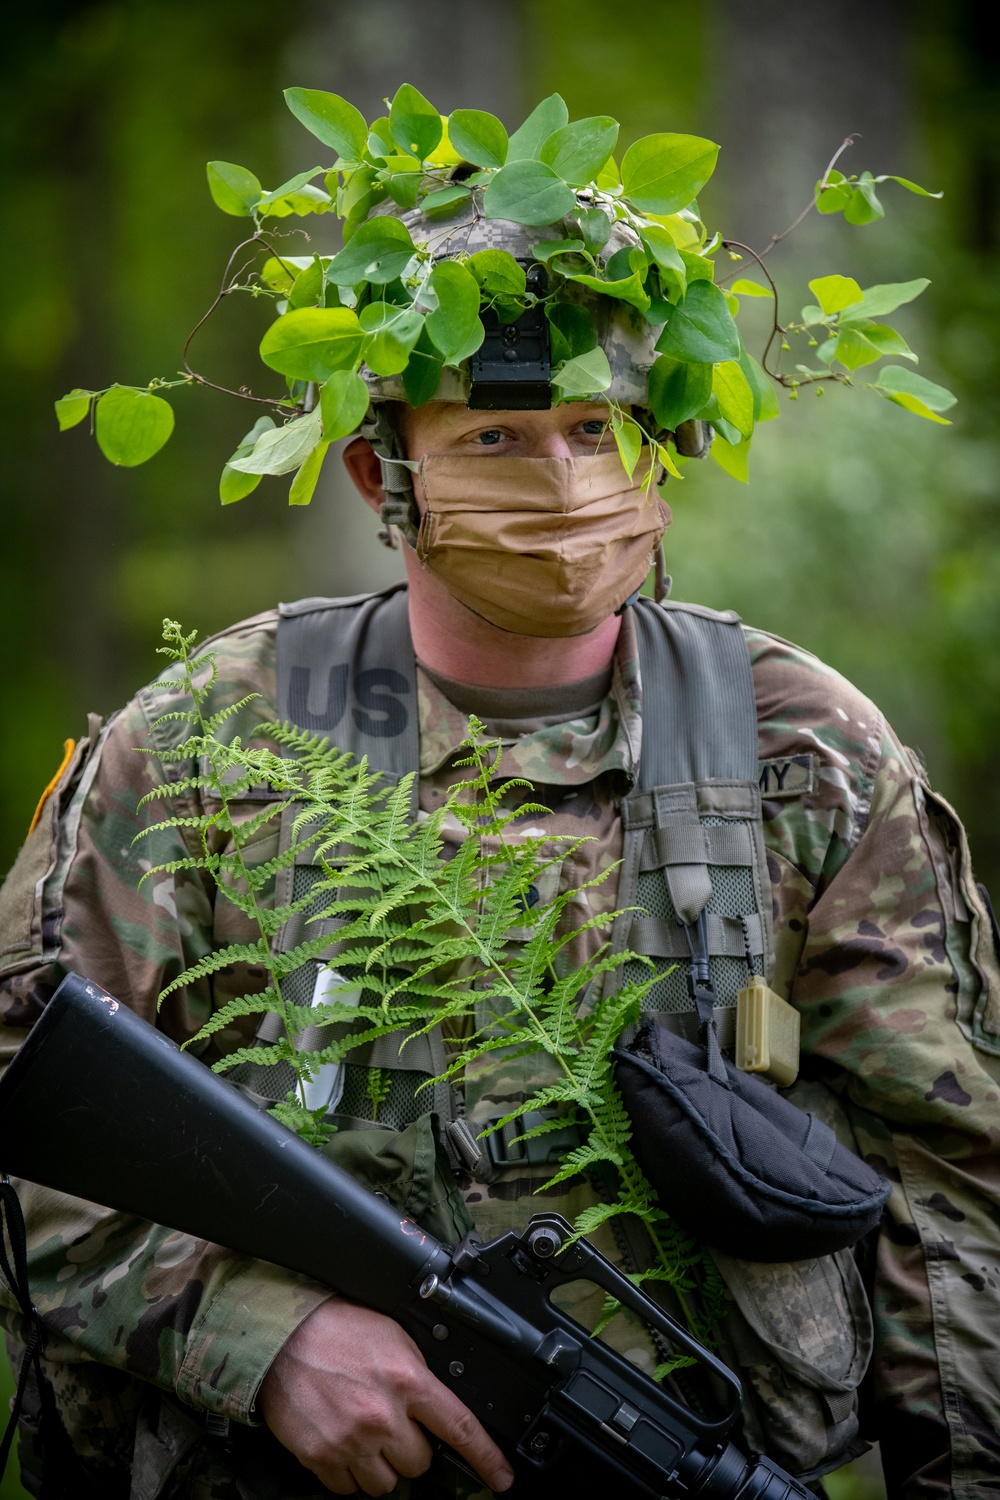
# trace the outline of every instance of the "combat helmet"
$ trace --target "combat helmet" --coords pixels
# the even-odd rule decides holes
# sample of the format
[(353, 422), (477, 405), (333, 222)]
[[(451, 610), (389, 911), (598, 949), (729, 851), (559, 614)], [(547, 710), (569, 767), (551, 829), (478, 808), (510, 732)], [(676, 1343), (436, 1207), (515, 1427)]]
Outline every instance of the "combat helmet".
[[(668, 436), (649, 408), (649, 373), (658, 358), (656, 344), (662, 328), (652, 325), (638, 305), (603, 293), (595, 286), (550, 274), (545, 262), (554, 260), (556, 245), (584, 248), (578, 232), (582, 215), (603, 216), (608, 231), (598, 231), (595, 260), (603, 273), (616, 256), (620, 265), (632, 249), (644, 254), (639, 234), (626, 223), (616, 220), (598, 194), (586, 189), (576, 192), (577, 206), (572, 215), (548, 225), (528, 226), (508, 220), (485, 217), (468, 198), (442, 211), (401, 210), (391, 202), (379, 205), (366, 222), (375, 233), (389, 216), (404, 226), (413, 242), (428, 249), (431, 267), (454, 260), (476, 267), (476, 257), (499, 251), (523, 268), (526, 307), (499, 290), (493, 304), (481, 307), (482, 343), (460, 363), (442, 364), (431, 394), (425, 385), (420, 398), (459, 403), (481, 410), (547, 409), (565, 396), (553, 386), (554, 342), (563, 339), (555, 354), (572, 352), (571, 334), (589, 341), (606, 356), (609, 380), (600, 393), (611, 403), (636, 415), (644, 433)], [(417, 404), (406, 370), (379, 375), (366, 364), (360, 370), (372, 403), (360, 429), (380, 457), (386, 501), (382, 509), (383, 525), (397, 529), (414, 545), (418, 522), (409, 467), (391, 411), (393, 403)], [(689, 419), (669, 433), (683, 457), (705, 457), (713, 437), (710, 423)], [(451, 176), (458, 183), (475, 168), (463, 162)]]

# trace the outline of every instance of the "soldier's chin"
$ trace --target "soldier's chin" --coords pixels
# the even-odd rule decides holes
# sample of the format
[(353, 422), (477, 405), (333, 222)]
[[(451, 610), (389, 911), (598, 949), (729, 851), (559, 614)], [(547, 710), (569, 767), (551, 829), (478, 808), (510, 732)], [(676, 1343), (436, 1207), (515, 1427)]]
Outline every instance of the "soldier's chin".
[(467, 601), (452, 595), (460, 605), (471, 614), (498, 630), (513, 637), (533, 639), (563, 639), (578, 638), (594, 632), (604, 621), (600, 621), (582, 628), (576, 628), (575, 624), (564, 628), (557, 628), (557, 622), (549, 622), (544, 629), (539, 627), (531, 628), (531, 622), (521, 622), (515, 627), (503, 624), (471, 606)]

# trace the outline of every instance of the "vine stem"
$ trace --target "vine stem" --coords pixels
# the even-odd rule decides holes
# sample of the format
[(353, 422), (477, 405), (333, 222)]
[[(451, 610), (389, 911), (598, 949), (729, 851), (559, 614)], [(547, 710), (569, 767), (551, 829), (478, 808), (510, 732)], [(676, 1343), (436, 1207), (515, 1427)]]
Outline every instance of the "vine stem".
[(290, 270), (276, 249), (258, 230), (252, 236), (240, 242), (231, 253), (226, 264), (219, 290), (208, 308), (188, 334), (182, 352), (182, 365), (189, 381), (223, 393), (286, 411), (289, 404), (287, 398), (265, 398), (254, 395), (244, 387), (237, 391), (214, 382), (193, 369), (188, 358), (190, 347), (197, 334), (212, 316), (220, 304), (237, 287), (230, 283), (230, 276), (235, 261), (240, 252), (249, 246), (261, 245), (275, 255), (285, 270)]
[(846, 137), (831, 158), (822, 176), (812, 199), (788, 228), (773, 236), (758, 258), (765, 256), (779, 243), (790, 235), (804, 220), (817, 204), (822, 193), (829, 184), (829, 177), (837, 162), (845, 151), (854, 145), (860, 136), (857, 131)]
[(761, 364), (766, 374), (786, 388), (795, 388), (803, 384), (817, 384), (827, 381), (843, 383), (844, 377), (834, 372), (822, 375), (812, 374), (799, 378), (769, 368), (766, 362), (775, 338), (779, 335), (784, 335), (786, 330), (778, 321), (778, 296), (775, 283), (761, 256), (749, 246), (735, 240), (722, 240), (720, 248), (741, 250), (750, 255), (758, 265), (767, 279), (772, 291), (773, 305), (773, 324), (771, 333), (761, 359)]

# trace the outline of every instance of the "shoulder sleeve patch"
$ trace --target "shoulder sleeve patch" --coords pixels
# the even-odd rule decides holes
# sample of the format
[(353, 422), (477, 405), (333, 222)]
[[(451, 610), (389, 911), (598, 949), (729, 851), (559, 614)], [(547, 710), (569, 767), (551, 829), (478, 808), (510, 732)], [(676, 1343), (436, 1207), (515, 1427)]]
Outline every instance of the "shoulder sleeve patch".
[(769, 800), (793, 797), (811, 793), (815, 790), (814, 757), (812, 753), (802, 753), (787, 757), (780, 757), (759, 761), (759, 784), (762, 797)]
[(76, 746), (76, 741), (72, 739), (66, 739), (64, 743), (64, 752), (62, 760), (57, 770), (43, 791), (35, 810), (28, 831), (28, 838), (34, 832), (40, 820), (47, 801), (50, 796), (57, 788), (73, 757)]

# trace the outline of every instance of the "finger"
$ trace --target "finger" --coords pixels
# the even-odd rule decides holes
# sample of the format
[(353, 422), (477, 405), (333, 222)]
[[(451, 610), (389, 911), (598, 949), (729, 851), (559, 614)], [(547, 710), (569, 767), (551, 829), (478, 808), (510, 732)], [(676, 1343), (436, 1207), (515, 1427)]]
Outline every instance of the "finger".
[(514, 1476), (508, 1461), (469, 1409), (442, 1383), (431, 1377), (433, 1384), (420, 1398), (411, 1403), (410, 1414), (462, 1456), (492, 1491), (504, 1491), (512, 1484)]
[(362, 1493), (371, 1496), (379, 1496), (389, 1494), (395, 1489), (400, 1477), (390, 1463), (381, 1455), (372, 1455), (362, 1458), (352, 1459), (350, 1466), (350, 1471)]
[(382, 1450), (383, 1455), (399, 1475), (408, 1478), (415, 1478), (425, 1473), (433, 1460), (433, 1451), (422, 1429), (410, 1420), (407, 1424), (407, 1430), (399, 1434), (394, 1433), (391, 1440), (384, 1442)]
[(316, 1476), (326, 1489), (337, 1495), (354, 1495), (358, 1493), (358, 1485), (353, 1475), (343, 1468), (335, 1469), (324, 1467), (315, 1467), (311, 1470)]

